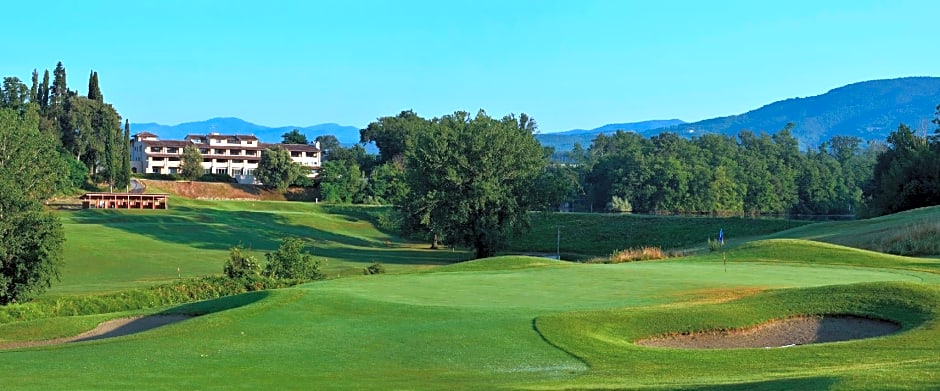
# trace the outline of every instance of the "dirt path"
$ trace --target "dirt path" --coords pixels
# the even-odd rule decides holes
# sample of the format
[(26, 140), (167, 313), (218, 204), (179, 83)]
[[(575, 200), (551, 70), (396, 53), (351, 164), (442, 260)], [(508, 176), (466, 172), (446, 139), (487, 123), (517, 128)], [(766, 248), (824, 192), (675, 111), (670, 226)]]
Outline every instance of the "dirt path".
[(141, 332), (187, 319), (191, 318), (191, 316), (185, 315), (156, 315), (154, 316), (146, 316), (116, 319), (104, 322), (100, 324), (95, 328), (76, 336), (46, 340), (34, 341), (0, 342), (0, 349), (6, 349), (52, 345), (116, 337)]
[(881, 320), (850, 316), (815, 316), (790, 318), (770, 322), (747, 329), (720, 331), (709, 331), (686, 334), (677, 334), (645, 339), (634, 343), (645, 346), (700, 349), (752, 348), (779, 347), (817, 343), (842, 341), (876, 337), (891, 334), (900, 330), (900, 326), (892, 322)]

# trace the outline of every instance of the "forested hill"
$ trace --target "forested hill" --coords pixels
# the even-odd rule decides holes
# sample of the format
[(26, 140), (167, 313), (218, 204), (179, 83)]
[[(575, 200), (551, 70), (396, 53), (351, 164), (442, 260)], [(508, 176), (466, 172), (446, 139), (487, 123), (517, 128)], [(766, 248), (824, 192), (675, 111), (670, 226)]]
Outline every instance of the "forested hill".
[(611, 133), (621, 130), (642, 133), (650, 130), (684, 124), (684, 120), (672, 119), (670, 120), (653, 120), (630, 123), (623, 123), (609, 124), (596, 128), (588, 130), (582, 129), (576, 129), (562, 132), (546, 133), (541, 133), (536, 135), (536, 139), (544, 146), (552, 146), (558, 151), (568, 151), (572, 149), (575, 143), (579, 143), (586, 148), (598, 134), (605, 133), (603, 134)]
[(907, 77), (897, 79), (877, 80), (861, 82), (834, 89), (822, 95), (778, 101), (740, 115), (716, 118), (653, 130), (646, 135), (658, 134), (664, 131), (676, 132), (684, 135), (710, 133), (736, 135), (740, 130), (765, 131), (772, 134), (781, 129), (789, 122), (794, 123), (793, 135), (805, 146), (815, 146), (837, 135), (855, 136), (865, 140), (883, 140), (903, 122), (919, 133), (926, 128), (929, 134), (937, 127), (930, 122), (934, 117), (936, 108), (940, 101), (940, 77)]

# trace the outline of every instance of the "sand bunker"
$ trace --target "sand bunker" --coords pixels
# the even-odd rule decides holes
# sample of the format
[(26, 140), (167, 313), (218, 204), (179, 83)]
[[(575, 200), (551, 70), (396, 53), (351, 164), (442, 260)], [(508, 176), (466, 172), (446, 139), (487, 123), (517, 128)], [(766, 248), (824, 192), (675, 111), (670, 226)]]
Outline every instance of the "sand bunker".
[(116, 319), (104, 322), (100, 324), (94, 329), (73, 337), (69, 337), (38, 341), (0, 342), (0, 349), (5, 349), (51, 345), (116, 337), (141, 332), (190, 318), (192, 317), (188, 315), (157, 315), (153, 316), (146, 316)]
[(778, 347), (869, 338), (887, 335), (899, 331), (901, 327), (894, 322), (851, 316), (831, 316), (827, 315), (789, 318), (770, 322), (747, 329), (720, 331), (709, 331), (686, 334), (677, 334), (645, 339), (634, 343), (645, 346), (697, 349), (756, 348)]

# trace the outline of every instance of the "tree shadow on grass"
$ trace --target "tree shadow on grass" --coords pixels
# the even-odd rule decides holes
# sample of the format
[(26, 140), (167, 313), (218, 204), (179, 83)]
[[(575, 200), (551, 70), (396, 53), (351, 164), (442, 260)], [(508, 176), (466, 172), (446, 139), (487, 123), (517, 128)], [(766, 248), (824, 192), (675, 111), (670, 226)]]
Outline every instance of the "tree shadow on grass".
[[(463, 254), (444, 251), (423, 251), (390, 246), (391, 242), (402, 243), (400, 238), (387, 232), (370, 238), (358, 237), (291, 222), (285, 214), (271, 212), (237, 211), (180, 206), (166, 211), (121, 211), (109, 210), (79, 211), (69, 216), (69, 220), (77, 224), (94, 224), (152, 238), (159, 241), (208, 250), (226, 250), (240, 244), (253, 250), (264, 251), (275, 251), (285, 237), (298, 237), (307, 241), (307, 251), (316, 257), (338, 258), (365, 263), (378, 262), (397, 264), (444, 264), (467, 258)], [(373, 220), (374, 216), (352, 208), (330, 208), (324, 210), (333, 217), (351, 223)]]
[(769, 390), (818, 390), (829, 389), (838, 384), (840, 379), (830, 377), (808, 377), (806, 378), (782, 379), (732, 384), (697, 386), (683, 386), (682, 389), (687, 390), (701, 391), (738, 390)]
[(146, 316), (135, 319), (102, 333), (95, 333), (86, 337), (75, 339), (70, 342), (78, 342), (117, 337), (141, 332), (185, 320), (189, 318), (232, 309), (248, 305), (262, 300), (271, 294), (266, 291), (257, 291), (242, 294), (180, 305), (150, 316)]

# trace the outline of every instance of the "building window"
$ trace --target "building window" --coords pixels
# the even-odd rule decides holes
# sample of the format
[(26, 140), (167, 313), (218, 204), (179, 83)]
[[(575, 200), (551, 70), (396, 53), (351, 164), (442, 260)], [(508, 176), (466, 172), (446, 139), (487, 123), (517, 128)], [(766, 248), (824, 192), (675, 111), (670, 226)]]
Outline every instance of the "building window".
[(217, 159), (216, 162), (221, 163), (227, 163), (228, 161), (228, 159)]
[(169, 169), (169, 173), (172, 174), (177, 174), (178, 172), (178, 168), (176, 167), (170, 167)]
[(199, 150), (201, 154), (207, 154), (209, 153), (209, 149), (201, 148), (199, 149), (201, 150)]
[(245, 175), (252, 175), (253, 173), (253, 169), (247, 168), (245, 170), (244, 168)]
[(241, 153), (241, 151), (239, 150), (229, 150), (229, 154), (232, 155), (240, 155)]
[(152, 152), (160, 152), (162, 151), (162, 147), (151, 147), (150, 150)]
[(227, 169), (225, 168), (217, 168), (216, 170), (216, 174), (225, 175), (227, 174)]
[(203, 162), (207, 162), (207, 163), (211, 162), (212, 159), (210, 158), (203, 158)]
[(223, 149), (216, 149), (214, 154), (223, 155), (225, 154), (225, 150)]

